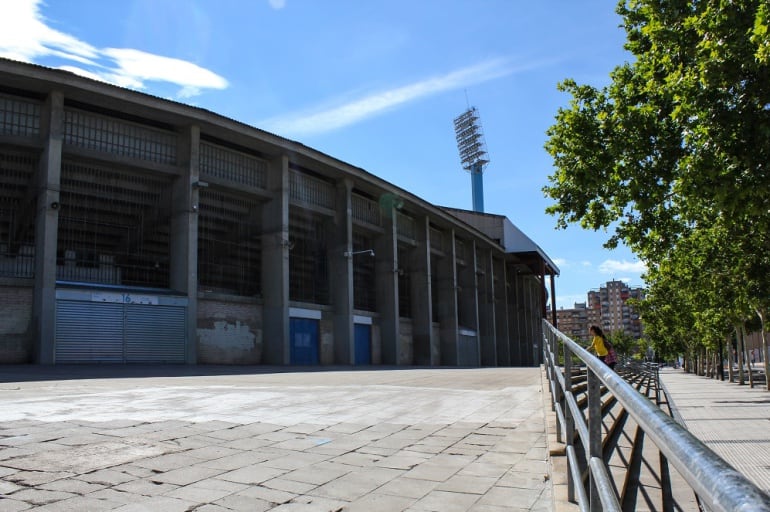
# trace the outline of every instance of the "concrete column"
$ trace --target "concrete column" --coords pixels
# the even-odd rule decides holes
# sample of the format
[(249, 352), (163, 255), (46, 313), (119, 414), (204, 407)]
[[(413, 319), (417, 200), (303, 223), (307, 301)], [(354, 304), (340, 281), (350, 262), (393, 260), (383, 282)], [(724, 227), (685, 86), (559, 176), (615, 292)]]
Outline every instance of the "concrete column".
[[(462, 355), (460, 365), (480, 365), (480, 339), (478, 309), (478, 287), (476, 271), (477, 266), (475, 241), (468, 241), (465, 245), (465, 266), (457, 271), (457, 280), (460, 291), (458, 299), (458, 311), (461, 322), (460, 327), (474, 331), (476, 335), (476, 347), (463, 346), (460, 351)], [(471, 350), (475, 351), (475, 356), (471, 357)]]
[(334, 308), (334, 361), (338, 364), (354, 364), (355, 360), (353, 307), (354, 303), (353, 286), (352, 225), (352, 192), (353, 182), (349, 179), (345, 179), (337, 185), (337, 202), (338, 208), (334, 218), (328, 260), (330, 262), (332, 303)]
[(481, 364), (487, 366), (498, 366), (498, 357), (496, 340), (493, 275), (491, 250), (479, 248), (476, 252), (477, 258), (477, 268), (476, 272), (477, 282), (477, 298), (480, 351)]
[(198, 214), (199, 190), (197, 186), (199, 179), (199, 162), (200, 128), (194, 125), (185, 128), (181, 133), (178, 148), (178, 162), (182, 173), (172, 183), (172, 210), (170, 224), (170, 286), (173, 290), (186, 295), (188, 299), (187, 320), (187, 333), (186, 362), (194, 365), (197, 361), (197, 287)]
[(377, 292), (377, 308), (380, 315), (380, 323), (382, 350), (382, 364), (396, 365), (401, 363), (402, 349), (400, 339), (400, 329), (398, 291), (398, 274), (394, 271), (398, 268), (397, 255), (397, 227), (395, 217), (396, 211), (393, 206), (383, 207), (382, 215), (384, 232), (375, 242), (375, 267)]
[(32, 325), (34, 330), (35, 361), (41, 364), (53, 364), (55, 360), (55, 316), (58, 227), (59, 199), (61, 176), (62, 150), (64, 131), (63, 93), (54, 90), (48, 97), (41, 113), (41, 133), (43, 148), (37, 173), (36, 186), (37, 191), (35, 231), (35, 278)]
[(265, 363), (277, 365), (290, 363), (289, 314), (289, 173), (287, 156), (281, 156), (271, 161), (268, 172), (268, 186), (272, 198), (263, 205), (262, 269), (261, 273), (263, 304), (263, 359)]
[(492, 273), (493, 291), (495, 315), (496, 341), (496, 345), (498, 353), (498, 365), (503, 366), (508, 366), (512, 365), (511, 358), (510, 341), (508, 311), (509, 311), (507, 290), (508, 284), (505, 261), (504, 256), (500, 258), (495, 258), (493, 254), (492, 259)]
[(445, 252), (445, 256), (439, 261), (437, 270), (438, 274), (438, 317), (440, 325), (440, 342), (441, 352), (440, 356), (442, 365), (455, 366), (459, 365), (459, 346), (458, 315), (456, 259), (456, 251), (454, 230), (449, 230), (445, 233), (447, 238)]
[(404, 263), (408, 265), (411, 286), (410, 295), (413, 331), (414, 363), (420, 365), (439, 365), (438, 352), (433, 350), (432, 331), (432, 310), (431, 297), (429, 220), (427, 216), (422, 218), (415, 218), (417, 246), (409, 252), (409, 261)]

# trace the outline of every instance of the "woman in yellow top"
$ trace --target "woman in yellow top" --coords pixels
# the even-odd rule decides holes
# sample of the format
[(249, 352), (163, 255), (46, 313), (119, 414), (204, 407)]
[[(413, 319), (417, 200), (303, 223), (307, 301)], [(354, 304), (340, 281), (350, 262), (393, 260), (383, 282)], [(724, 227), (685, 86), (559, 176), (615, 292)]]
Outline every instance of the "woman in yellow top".
[(605, 345), (605, 340), (604, 335), (600, 327), (593, 325), (589, 328), (589, 333), (592, 337), (592, 343), (588, 350), (595, 352), (598, 358), (604, 362), (607, 355), (608, 351)]

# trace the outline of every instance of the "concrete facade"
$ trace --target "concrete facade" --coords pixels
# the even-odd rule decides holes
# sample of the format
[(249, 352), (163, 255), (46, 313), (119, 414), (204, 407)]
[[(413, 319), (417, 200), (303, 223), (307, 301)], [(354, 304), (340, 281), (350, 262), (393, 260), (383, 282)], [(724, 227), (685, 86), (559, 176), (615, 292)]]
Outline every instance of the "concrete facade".
[[(368, 172), (300, 144), (206, 111), (87, 79), (66, 72), (0, 59), (0, 284), (0, 341), (0, 363), (119, 362), (172, 362), (192, 364), (372, 364), (438, 366), (532, 366), (540, 363), (540, 320), (546, 313), (546, 278), (559, 272), (542, 250), (518, 250), (457, 210), (442, 209)], [(513, 224), (502, 216), (491, 216), (509, 232)]]

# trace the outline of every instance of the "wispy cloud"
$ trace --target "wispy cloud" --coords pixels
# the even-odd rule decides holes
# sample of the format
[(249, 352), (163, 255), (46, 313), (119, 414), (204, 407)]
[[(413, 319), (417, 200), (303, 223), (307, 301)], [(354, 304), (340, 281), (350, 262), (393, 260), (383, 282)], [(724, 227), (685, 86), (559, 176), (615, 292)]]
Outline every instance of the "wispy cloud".
[(363, 120), (380, 114), (412, 101), (445, 91), (461, 88), (507, 76), (514, 73), (541, 66), (541, 62), (516, 65), (509, 59), (499, 58), (489, 60), (439, 76), (419, 81), (415, 83), (371, 94), (344, 104), (325, 109), (312, 109), (262, 121), (257, 124), (276, 133), (287, 136), (296, 136), (317, 134), (331, 131), (357, 123)]
[(286, 0), (268, 0), (269, 2), (270, 7), (276, 10), (280, 10), (284, 8), (286, 5)]
[(90, 78), (134, 89), (144, 89), (146, 81), (165, 82), (180, 86), (177, 98), (188, 98), (198, 94), (205, 89), (223, 89), (229, 86), (227, 80), (213, 72), (187, 61), (153, 54), (130, 48), (97, 48), (73, 36), (51, 28), (40, 11), (42, 0), (16, 0), (3, 3), (3, 15), (0, 19), (0, 57), (38, 64), (41, 59), (53, 57), (69, 61), (75, 64), (62, 64), (59, 68)]
[(639, 261), (632, 262), (625, 260), (621, 261), (609, 259), (601, 263), (598, 268), (599, 272), (606, 274), (613, 274), (621, 272), (642, 273), (646, 271), (646, 267), (644, 263)]

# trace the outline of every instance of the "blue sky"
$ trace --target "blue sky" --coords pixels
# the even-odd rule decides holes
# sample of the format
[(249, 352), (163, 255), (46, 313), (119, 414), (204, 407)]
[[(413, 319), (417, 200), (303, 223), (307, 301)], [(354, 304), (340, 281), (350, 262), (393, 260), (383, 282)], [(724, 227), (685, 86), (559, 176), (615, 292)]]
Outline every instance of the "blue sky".
[(0, 56), (67, 70), (132, 89), (201, 107), (299, 142), (364, 169), (435, 204), (466, 209), (472, 208), (470, 176), (461, 169), (451, 121), (470, 105), (478, 108), (491, 162), (484, 173), (485, 211), (507, 216), (558, 264), (562, 273), (556, 282), (556, 306), (565, 308), (586, 298), (586, 292), (616, 278), (640, 286), (643, 267), (625, 247), (608, 252), (601, 246), (608, 236), (574, 227), (556, 231), (554, 218), (544, 214), (548, 203), (541, 191), (552, 171), (552, 160), (542, 147), (557, 110), (570, 100), (555, 87), (565, 77), (596, 86), (607, 85), (611, 69), (631, 58), (622, 48), (625, 38), (612, 0), (387, 0), (47, 0), (0, 0)]

